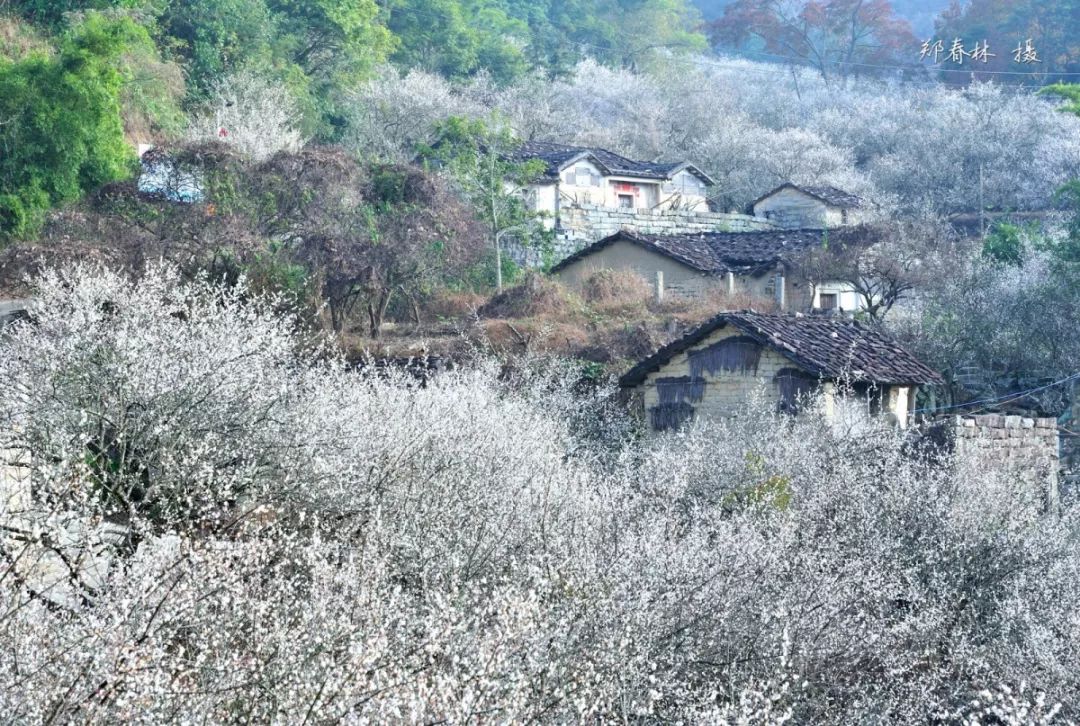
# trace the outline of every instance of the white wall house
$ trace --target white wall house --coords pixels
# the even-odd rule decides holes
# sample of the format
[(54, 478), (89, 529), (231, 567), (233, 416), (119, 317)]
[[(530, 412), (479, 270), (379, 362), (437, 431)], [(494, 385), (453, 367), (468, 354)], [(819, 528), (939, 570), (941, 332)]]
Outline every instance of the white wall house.
[(514, 157), (519, 160), (542, 160), (546, 165), (545, 173), (530, 187), (527, 198), (533, 209), (543, 215), (549, 227), (558, 226), (561, 209), (567, 206), (591, 206), (646, 213), (678, 210), (708, 213), (707, 192), (713, 181), (695, 166), (686, 162), (646, 162), (633, 160), (603, 149), (571, 146), (542, 142), (531, 142), (522, 146)]

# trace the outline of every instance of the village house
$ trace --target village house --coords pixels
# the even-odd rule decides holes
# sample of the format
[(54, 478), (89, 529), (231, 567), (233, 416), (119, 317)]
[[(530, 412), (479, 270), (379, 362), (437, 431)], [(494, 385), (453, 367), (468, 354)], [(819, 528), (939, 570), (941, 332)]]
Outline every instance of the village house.
[(713, 181), (698, 168), (687, 162), (647, 162), (632, 160), (604, 149), (572, 146), (545, 142), (528, 142), (517, 151), (516, 158), (520, 160), (541, 160), (546, 166), (544, 173), (531, 187), (530, 195), (535, 211), (545, 213), (550, 220), (558, 220), (562, 204), (583, 204), (610, 207), (625, 210), (662, 210), (675, 209), (707, 211), (706, 193)]
[(800, 186), (790, 183), (785, 183), (754, 201), (751, 205), (755, 217), (766, 219), (784, 229), (809, 228), (831, 228), (859, 224), (866, 221), (863, 202), (861, 198), (831, 186)]
[[(794, 272), (797, 267), (791, 264), (808, 252), (822, 247), (828, 238), (821, 230), (804, 229), (736, 233), (724, 232), (654, 235), (625, 231), (617, 232), (567, 257), (553, 267), (551, 273), (569, 287), (580, 290), (588, 278), (599, 270), (633, 271), (655, 286), (658, 297), (673, 293), (688, 297), (700, 296), (710, 291), (718, 291), (729, 295), (744, 294), (759, 299), (773, 299), (778, 309), (804, 311), (815, 310), (855, 311), (861, 307), (860, 298), (849, 283), (833, 280), (812, 281)], [(832, 239), (869, 245), (874, 237), (871, 230), (860, 227), (828, 232)]]
[(866, 405), (871, 414), (889, 414), (901, 428), (908, 426), (918, 386), (942, 384), (942, 378), (877, 329), (849, 319), (797, 314), (766, 314), (746, 311), (721, 313), (632, 367), (620, 380), (620, 386), (629, 390), (654, 431), (673, 430), (693, 420), (722, 419), (740, 414), (761, 390), (766, 403), (783, 412), (796, 413), (809, 394), (821, 392), (825, 417), (832, 416), (841, 398)]

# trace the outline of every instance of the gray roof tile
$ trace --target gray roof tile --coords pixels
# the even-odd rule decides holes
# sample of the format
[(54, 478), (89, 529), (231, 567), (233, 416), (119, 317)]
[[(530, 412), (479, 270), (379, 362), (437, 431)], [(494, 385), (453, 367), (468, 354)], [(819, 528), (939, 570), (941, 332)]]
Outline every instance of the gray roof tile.
[(813, 375), (828, 379), (848, 378), (853, 382), (914, 385), (943, 383), (941, 376), (905, 350), (881, 329), (851, 320), (812, 315), (790, 314), (765, 314), (751, 311), (721, 313), (637, 364), (619, 380), (623, 387), (638, 386), (651, 373), (660, 369), (677, 355), (696, 346), (717, 330), (730, 325), (767, 347), (772, 348), (789, 359), (799, 368)]

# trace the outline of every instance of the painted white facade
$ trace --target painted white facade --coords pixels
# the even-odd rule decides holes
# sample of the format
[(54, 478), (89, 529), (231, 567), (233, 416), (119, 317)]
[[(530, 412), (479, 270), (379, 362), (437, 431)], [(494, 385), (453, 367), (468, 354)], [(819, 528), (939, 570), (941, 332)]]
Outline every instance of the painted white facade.
[(676, 172), (670, 180), (651, 179), (622, 174), (607, 174), (588, 159), (580, 159), (561, 171), (557, 180), (546, 179), (531, 186), (527, 194), (534, 211), (543, 213), (552, 220), (558, 219), (561, 206), (594, 206), (633, 211), (656, 211), (675, 210), (708, 212), (706, 183), (686, 169)]

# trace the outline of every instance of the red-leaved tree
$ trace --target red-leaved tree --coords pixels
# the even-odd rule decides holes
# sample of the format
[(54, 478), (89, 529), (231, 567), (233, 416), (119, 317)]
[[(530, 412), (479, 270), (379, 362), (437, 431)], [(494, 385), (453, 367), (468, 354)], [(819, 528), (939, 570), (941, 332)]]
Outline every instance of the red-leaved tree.
[(761, 49), (765, 54), (812, 66), (818, 70), (826, 80), (859, 72), (878, 72), (900, 64), (909, 65), (918, 58), (919, 45), (908, 22), (896, 16), (891, 3), (885, 0), (738, 0), (726, 7), (724, 14), (710, 25), (710, 35), (715, 45), (742, 50)]

